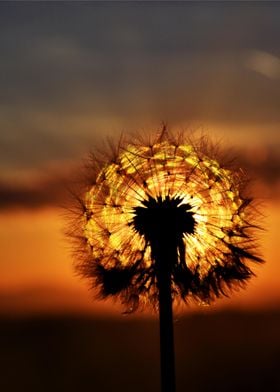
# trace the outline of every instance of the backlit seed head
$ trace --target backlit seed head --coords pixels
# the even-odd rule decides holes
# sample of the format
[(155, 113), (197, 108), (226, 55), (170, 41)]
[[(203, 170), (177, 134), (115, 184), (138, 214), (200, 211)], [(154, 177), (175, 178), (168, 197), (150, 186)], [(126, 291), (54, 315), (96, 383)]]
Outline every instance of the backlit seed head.
[(185, 300), (192, 299), (200, 303), (209, 303), (218, 297), (229, 294), (230, 289), (240, 286), (253, 275), (249, 262), (262, 262), (255, 250), (256, 246), (254, 232), (256, 227), (251, 198), (244, 196), (245, 176), (241, 169), (233, 170), (220, 163), (218, 156), (204, 138), (191, 140), (183, 135), (173, 136), (165, 129), (151, 141), (121, 140), (112, 157), (101, 163), (95, 156), (88, 165), (89, 181), (79, 198), (80, 204), (80, 211), (75, 228), (82, 256), (76, 266), (80, 273), (90, 279), (92, 287), (96, 287), (101, 298), (116, 296), (132, 311), (140, 305), (151, 304), (156, 308), (158, 299), (158, 292), (155, 268), (155, 250), (161, 244), (177, 247), (177, 259), (171, 267), (172, 287), (173, 300)]

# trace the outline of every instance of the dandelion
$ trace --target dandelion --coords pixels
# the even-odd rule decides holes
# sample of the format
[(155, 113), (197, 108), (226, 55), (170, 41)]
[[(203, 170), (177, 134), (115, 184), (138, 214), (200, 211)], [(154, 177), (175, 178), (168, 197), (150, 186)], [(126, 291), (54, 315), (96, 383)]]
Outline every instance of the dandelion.
[(246, 179), (242, 170), (232, 170), (218, 162), (217, 154), (203, 138), (192, 140), (183, 135), (174, 136), (164, 127), (161, 133), (149, 141), (122, 140), (113, 151), (111, 159), (103, 160), (93, 157), (90, 164), (89, 182), (80, 198), (80, 215), (78, 221), (80, 245), (83, 251), (81, 261), (77, 267), (82, 275), (88, 277), (101, 298), (118, 297), (130, 312), (149, 304), (155, 309), (159, 309), (160, 317), (162, 360), (162, 391), (175, 391), (173, 349), (172, 302), (192, 301), (209, 304), (217, 298), (229, 294), (232, 289), (242, 286), (253, 275), (250, 262), (263, 262), (257, 254), (254, 235), (255, 224), (251, 198), (245, 196)]

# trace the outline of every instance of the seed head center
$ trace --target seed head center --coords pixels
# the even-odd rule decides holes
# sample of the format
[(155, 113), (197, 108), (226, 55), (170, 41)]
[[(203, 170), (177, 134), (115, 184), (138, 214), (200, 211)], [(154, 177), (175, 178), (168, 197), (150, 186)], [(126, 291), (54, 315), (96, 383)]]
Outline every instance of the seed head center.
[(178, 243), (182, 238), (183, 234), (193, 234), (195, 229), (195, 219), (194, 219), (191, 205), (183, 202), (182, 198), (173, 198), (167, 197), (164, 199), (160, 198), (150, 198), (142, 202), (143, 207), (138, 207), (134, 208), (133, 226), (137, 232), (145, 237), (146, 241), (152, 245), (167, 240), (172, 240)]

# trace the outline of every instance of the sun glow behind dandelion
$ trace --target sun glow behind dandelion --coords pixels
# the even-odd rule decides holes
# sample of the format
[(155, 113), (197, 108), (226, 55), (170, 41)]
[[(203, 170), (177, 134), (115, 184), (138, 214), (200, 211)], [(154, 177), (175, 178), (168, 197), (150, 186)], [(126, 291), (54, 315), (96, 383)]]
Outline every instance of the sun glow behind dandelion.
[(152, 208), (161, 208), (157, 214), (150, 217), (151, 225), (153, 220), (158, 221), (166, 237), (172, 237), (175, 226), (170, 228), (170, 219), (165, 214), (174, 207), (183, 211), (171, 225), (176, 225), (176, 220), (189, 221), (189, 226), (179, 229), (177, 244), (178, 259), (176, 265), (172, 266), (172, 291), (173, 299), (192, 299), (208, 303), (221, 295), (226, 295), (229, 288), (240, 285), (252, 275), (252, 271), (245, 262), (249, 260), (259, 262), (263, 261), (254, 253), (252, 212), (249, 199), (242, 195), (244, 176), (241, 170), (232, 171), (220, 165), (201, 140), (198, 144), (182, 138), (173, 138), (165, 131), (151, 143), (120, 143), (119, 149), (112, 159), (103, 165), (84, 196), (84, 213), (82, 218), (83, 236), (86, 240), (86, 257), (78, 267), (81, 272), (92, 280), (93, 286), (99, 287), (101, 296), (119, 295), (124, 303), (132, 304), (133, 309), (140, 304), (151, 303), (155, 305), (157, 301), (157, 280), (155, 270), (155, 259), (150, 238), (144, 234), (139, 225), (139, 215)]

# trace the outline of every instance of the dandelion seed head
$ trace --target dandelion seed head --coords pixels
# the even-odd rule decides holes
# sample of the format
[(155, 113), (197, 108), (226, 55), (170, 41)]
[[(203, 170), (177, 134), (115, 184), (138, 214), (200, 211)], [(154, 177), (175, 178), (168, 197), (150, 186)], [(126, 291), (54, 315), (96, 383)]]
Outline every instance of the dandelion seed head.
[(209, 154), (203, 143), (193, 143), (181, 137), (174, 138), (166, 131), (152, 143), (124, 142), (120, 144), (118, 154), (101, 168), (83, 196), (84, 211), (80, 221), (82, 236), (86, 241), (87, 256), (79, 266), (81, 272), (92, 280), (92, 285), (97, 286), (101, 297), (118, 295), (125, 304), (132, 304), (132, 310), (142, 304), (156, 304), (158, 292), (153, 249), (155, 241), (161, 236), (160, 241), (176, 240), (178, 259), (172, 267), (172, 295), (174, 300), (188, 300), (193, 299), (201, 303), (209, 303), (218, 297), (227, 294), (231, 289), (241, 285), (253, 274), (249, 265), (250, 261), (259, 262), (263, 261), (255, 254), (255, 242), (250, 204), (251, 200), (243, 196), (244, 173), (240, 170), (231, 170), (225, 167)]

